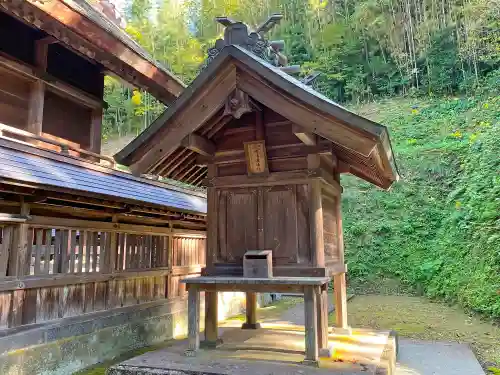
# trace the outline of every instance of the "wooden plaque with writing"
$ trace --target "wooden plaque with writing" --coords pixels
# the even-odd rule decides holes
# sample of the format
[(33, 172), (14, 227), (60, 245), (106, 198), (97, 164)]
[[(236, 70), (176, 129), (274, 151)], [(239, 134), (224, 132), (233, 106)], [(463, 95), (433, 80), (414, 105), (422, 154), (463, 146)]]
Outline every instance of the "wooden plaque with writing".
[(246, 159), (247, 167), (247, 172), (249, 176), (256, 175), (266, 175), (269, 173), (267, 160), (267, 156), (265, 144), (264, 140), (259, 141), (249, 142), (244, 143)]

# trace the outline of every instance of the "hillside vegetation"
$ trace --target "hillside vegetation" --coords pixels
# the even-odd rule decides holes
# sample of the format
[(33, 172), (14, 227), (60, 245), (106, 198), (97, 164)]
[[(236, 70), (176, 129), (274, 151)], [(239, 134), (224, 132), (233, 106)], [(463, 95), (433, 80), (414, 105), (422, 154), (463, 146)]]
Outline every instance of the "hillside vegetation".
[[(344, 192), (343, 204), (345, 239), (351, 284), (376, 282), (385, 277), (393, 277), (424, 292), (428, 295), (459, 303), (466, 308), (494, 317), (500, 317), (500, 97), (497, 92), (462, 98), (394, 99), (357, 107), (358, 112), (389, 127), (392, 144), (402, 179), (387, 193), (354, 178), (343, 178)], [(500, 77), (491, 75), (490, 79), (500, 82)]]

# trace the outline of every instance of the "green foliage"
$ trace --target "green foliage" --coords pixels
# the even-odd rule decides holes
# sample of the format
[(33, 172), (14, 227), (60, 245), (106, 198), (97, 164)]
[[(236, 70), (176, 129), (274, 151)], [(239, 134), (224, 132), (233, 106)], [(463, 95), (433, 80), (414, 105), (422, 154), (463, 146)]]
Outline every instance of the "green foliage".
[[(286, 52), (291, 64), (301, 64), (305, 72), (314, 70), (322, 73), (315, 83), (316, 89), (333, 99), (342, 102), (361, 102), (394, 95), (429, 95), (471, 94), (481, 88), (480, 81), (487, 73), (500, 67), (500, 0), (472, 0), (465, 2), (454, 0), (426, 0), (420, 1), (376, 0), (186, 0), (181, 2), (172, 0), (125, 0), (126, 31), (156, 59), (161, 62), (187, 83), (191, 82), (197, 74), (207, 50), (222, 33), (222, 26), (213, 21), (216, 16), (226, 15), (245, 22), (254, 27), (261, 23), (270, 13), (279, 12), (285, 16), (280, 25), (271, 32), (270, 39), (284, 39)], [(142, 92), (143, 103), (134, 106), (130, 103), (131, 89), (106, 81), (106, 99), (110, 105), (105, 117), (106, 136), (140, 132), (163, 110), (163, 106), (146, 93)]]
[[(404, 282), (424, 290), (427, 295), (459, 303), (464, 307), (495, 317), (500, 316), (500, 179), (500, 98), (498, 91), (493, 95), (485, 95), (472, 98), (448, 98), (436, 100), (393, 100), (358, 108), (363, 114), (388, 126), (402, 179), (387, 193), (352, 178), (344, 178), (344, 222), (346, 249), (352, 283), (362, 282), (382, 276), (398, 277)], [(481, 84), (486, 85), (490, 76)], [(499, 77), (497, 71), (491, 75)]]

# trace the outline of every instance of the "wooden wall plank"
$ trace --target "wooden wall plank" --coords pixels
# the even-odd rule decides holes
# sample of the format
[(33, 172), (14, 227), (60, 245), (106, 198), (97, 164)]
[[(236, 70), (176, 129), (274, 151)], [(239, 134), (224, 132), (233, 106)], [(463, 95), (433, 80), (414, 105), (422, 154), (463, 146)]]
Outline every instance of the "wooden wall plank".
[(84, 304), (83, 311), (86, 313), (95, 311), (94, 307), (95, 293), (95, 284), (97, 283), (91, 282), (84, 284)]
[(9, 317), (11, 309), (12, 299), (13, 293), (11, 292), (4, 292), (0, 293), (0, 329), (7, 328), (9, 327)]
[(62, 317), (67, 317), (81, 315), (84, 311), (84, 305), (85, 284), (81, 284), (79, 285), (71, 285), (64, 287), (64, 291), (62, 294)]
[(94, 305), (94, 311), (98, 311), (105, 310), (106, 308), (106, 304), (108, 287), (107, 282), (96, 282), (95, 284)]
[(37, 310), (36, 319), (37, 323), (59, 318), (60, 312), (60, 303), (59, 305), (61, 288), (59, 287), (50, 287), (38, 289), (37, 301), (36, 312)]

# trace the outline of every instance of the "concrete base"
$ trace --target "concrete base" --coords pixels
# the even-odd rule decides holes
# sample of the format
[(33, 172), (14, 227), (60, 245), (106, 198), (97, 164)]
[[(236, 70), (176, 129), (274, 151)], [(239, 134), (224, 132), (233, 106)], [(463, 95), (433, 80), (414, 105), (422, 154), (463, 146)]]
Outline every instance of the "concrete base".
[(248, 323), (246, 322), (242, 324), (241, 329), (248, 330), (256, 330), (261, 328), (261, 324), (259, 323)]
[[(264, 323), (262, 330), (241, 330), (239, 326), (221, 329), (221, 336), (224, 342), (221, 346), (215, 349), (201, 349), (196, 352), (194, 357), (186, 357), (187, 340), (182, 340), (167, 348), (145, 354), (123, 362), (109, 369), (107, 375), (218, 375), (253, 375), (257, 374), (276, 375), (366, 375), (375, 374), (382, 362), (382, 357), (387, 341), (387, 335), (374, 332), (355, 334), (349, 338), (331, 335), (329, 347), (339, 347), (339, 356), (332, 358), (320, 358), (316, 361), (304, 361), (304, 327), (291, 325), (271, 326)], [(348, 348), (350, 355), (345, 355), (341, 348)], [(389, 374), (391, 372), (383, 371), (376, 374)]]
[(330, 345), (326, 348), (320, 348), (319, 351), (319, 357), (322, 358), (331, 358), (333, 357), (334, 349), (333, 345)]

